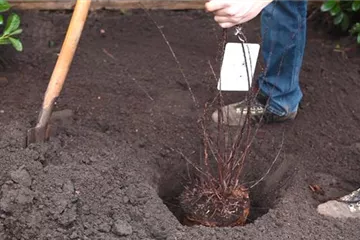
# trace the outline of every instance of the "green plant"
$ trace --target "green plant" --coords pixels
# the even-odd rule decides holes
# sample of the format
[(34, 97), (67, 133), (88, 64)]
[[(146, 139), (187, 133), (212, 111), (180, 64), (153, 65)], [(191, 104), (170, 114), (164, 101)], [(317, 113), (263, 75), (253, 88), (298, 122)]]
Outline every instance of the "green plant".
[(359, 45), (360, 43), (360, 0), (341, 1), (339, 0), (326, 0), (321, 6), (321, 12), (328, 12), (333, 18), (333, 23), (337, 26), (341, 27), (342, 31), (348, 31), (351, 35), (356, 36), (357, 42)]
[(358, 22), (354, 24), (350, 30), (350, 33), (353, 35), (357, 35), (357, 43), (360, 44), (360, 23)]
[(22, 33), (22, 29), (18, 27), (20, 27), (20, 17), (16, 13), (12, 13), (5, 19), (4, 15), (2, 13), (9, 11), (11, 7), (9, 3), (5, 0), (0, 0), (0, 27), (3, 27), (2, 32), (0, 32), (0, 45), (5, 45), (10, 44), (18, 51), (22, 51), (23, 47), (22, 42), (15, 36)]

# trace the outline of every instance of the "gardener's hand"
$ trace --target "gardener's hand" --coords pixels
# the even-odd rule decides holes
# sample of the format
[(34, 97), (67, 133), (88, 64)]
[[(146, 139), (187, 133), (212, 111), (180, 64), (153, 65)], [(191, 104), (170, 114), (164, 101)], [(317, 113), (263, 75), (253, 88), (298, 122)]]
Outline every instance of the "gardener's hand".
[(209, 0), (205, 5), (205, 9), (209, 12), (215, 13), (214, 20), (223, 28), (229, 28), (239, 24), (241, 24), (249, 21), (256, 17), (268, 4), (272, 2), (272, 0)]

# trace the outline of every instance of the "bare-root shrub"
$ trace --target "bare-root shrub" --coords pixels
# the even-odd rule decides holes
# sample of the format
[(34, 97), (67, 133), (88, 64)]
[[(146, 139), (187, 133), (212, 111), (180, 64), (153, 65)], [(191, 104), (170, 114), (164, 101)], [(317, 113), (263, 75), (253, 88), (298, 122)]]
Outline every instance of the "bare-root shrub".
[[(245, 120), (236, 128), (230, 128), (224, 124), (224, 116), (223, 112), (224, 103), (221, 91), (218, 91), (217, 95), (211, 103), (205, 104), (203, 115), (199, 121), (203, 146), (203, 154), (198, 164), (187, 158), (181, 151), (180, 153), (195, 169), (195, 176), (191, 179), (192, 183), (186, 187), (180, 197), (180, 205), (185, 214), (184, 222), (188, 225), (202, 225), (212, 227), (223, 227), (244, 225), (250, 212), (250, 204), (249, 189), (239, 181), (255, 135), (252, 128), (250, 114), (250, 107), (255, 98), (253, 92), (249, 91), (246, 98), (247, 108), (243, 112)], [(191, 94), (193, 101), (197, 107), (199, 102), (197, 102), (188, 81), (174, 52), (169, 42), (159, 26), (146, 9), (142, 7), (157, 27), (175, 60)], [(215, 132), (211, 130), (211, 124), (208, 124), (209, 112), (214, 103), (218, 111), (217, 126)], [(223, 51), (227, 40), (227, 30), (223, 29), (223, 36), (222, 49)], [(217, 78), (211, 64), (209, 64), (213, 75), (217, 83)], [(247, 68), (249, 89), (251, 88), (249, 71)], [(243, 46), (244, 56), (246, 55), (244, 45)], [(246, 60), (244, 65), (248, 66)]]
[[(247, 108), (242, 114), (244, 119), (238, 127), (230, 128), (224, 124), (224, 116), (223, 111), (224, 103), (221, 91), (219, 91), (213, 102), (205, 104), (204, 113), (200, 121), (199, 120), (203, 146), (203, 155), (200, 163), (196, 165), (192, 162), (195, 167), (197, 173), (191, 185), (185, 188), (180, 200), (181, 206), (185, 213), (185, 221), (189, 224), (198, 224), (213, 227), (221, 227), (243, 225), (245, 224), (250, 211), (250, 204), (249, 189), (240, 182), (240, 178), (244, 168), (244, 164), (249, 153), (254, 136), (250, 115), (250, 109), (251, 103), (254, 99), (254, 93), (249, 91), (246, 98)], [(212, 104), (216, 104), (218, 115), (216, 130), (212, 130), (207, 123), (208, 115), (209, 110)], [(214, 77), (217, 78), (211, 65), (210, 66)]]

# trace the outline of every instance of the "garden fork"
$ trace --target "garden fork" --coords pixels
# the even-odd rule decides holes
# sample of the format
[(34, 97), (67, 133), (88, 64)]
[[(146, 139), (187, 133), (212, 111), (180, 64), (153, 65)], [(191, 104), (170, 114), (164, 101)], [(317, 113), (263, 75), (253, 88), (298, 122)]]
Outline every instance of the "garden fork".
[(91, 3), (91, 0), (77, 0), (73, 14), (60, 53), (51, 77), (46, 91), (36, 126), (27, 131), (26, 142), (26, 146), (32, 143), (44, 142), (49, 139), (50, 133), (50, 126), (49, 122), (54, 104), (60, 93), (72, 62), (76, 49), (84, 27), (87, 18)]

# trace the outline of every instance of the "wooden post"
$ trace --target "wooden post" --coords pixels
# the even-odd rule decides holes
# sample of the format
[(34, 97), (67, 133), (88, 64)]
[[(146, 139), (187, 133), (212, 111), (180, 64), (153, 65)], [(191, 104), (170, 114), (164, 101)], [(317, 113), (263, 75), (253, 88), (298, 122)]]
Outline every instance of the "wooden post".
[[(194, 9), (203, 9), (205, 4), (206, 0), (92, 0), (91, 10), (104, 9), (138, 9), (144, 7), (148, 9), (166, 9), (171, 10)], [(66, 10), (73, 9), (77, 0), (8, 0), (14, 9), (41, 10)]]

